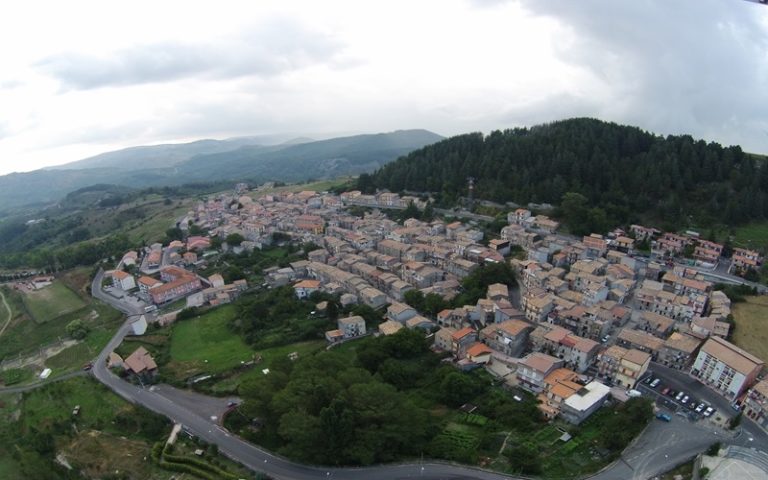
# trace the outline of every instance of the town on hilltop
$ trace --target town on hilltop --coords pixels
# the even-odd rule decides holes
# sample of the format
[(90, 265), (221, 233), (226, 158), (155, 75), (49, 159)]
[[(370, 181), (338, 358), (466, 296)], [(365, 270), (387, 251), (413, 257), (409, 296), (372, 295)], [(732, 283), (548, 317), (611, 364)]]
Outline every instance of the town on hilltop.
[[(154, 308), (184, 299), (186, 308), (230, 303), (248, 289), (292, 285), (297, 298), (306, 299), (318, 290), (337, 297), (342, 306), (361, 304), (384, 312), (384, 323), (369, 326), (360, 315), (343, 318), (325, 336), (331, 346), (369, 335), (391, 335), (402, 329), (420, 329), (432, 339), (435, 351), (449, 352), (449, 360), (462, 370), (485, 368), (507, 386), (524, 388), (539, 398), (539, 408), (546, 418), (560, 418), (577, 425), (602, 406), (608, 395), (621, 401), (646, 393), (691, 419), (725, 425), (738, 409), (764, 427), (768, 424), (768, 381), (758, 378), (765, 362), (727, 341), (732, 324), (731, 299), (712, 282), (725, 246), (701, 239), (695, 231), (681, 235), (638, 225), (581, 238), (559, 233), (559, 222), (522, 208), (510, 212), (497, 237), (489, 240), (475, 222), (407, 219), (400, 223), (389, 218), (382, 210), (428, 207), (425, 199), (386, 192), (371, 196), (353, 190), (339, 194), (310, 191), (260, 194), (239, 183), (234, 192), (201, 201), (177, 223), (187, 240), (147, 246), (142, 252), (126, 252), (115, 270), (108, 272), (114, 290), (133, 291)], [(250, 286), (242, 279), (227, 285), (218, 273), (206, 278), (194, 273), (205, 264), (214, 243), (234, 253), (263, 248), (277, 241), (317, 245), (303, 260), (265, 269), (265, 285)], [(516, 273), (519, 285), (491, 284), (478, 302), (429, 314), (407, 303), (408, 291), (435, 294), (448, 302), (460, 295), (462, 279), (487, 265), (507, 262)], [(760, 266), (764, 258), (752, 250), (734, 249), (724, 275), (738, 274)], [(707, 387), (696, 395), (674, 388), (674, 371)], [(361, 216), (350, 214), (349, 207), (363, 207)], [(174, 313), (158, 318), (163, 323), (173, 322)], [(207, 231), (209, 236), (193, 235), (189, 232)]]

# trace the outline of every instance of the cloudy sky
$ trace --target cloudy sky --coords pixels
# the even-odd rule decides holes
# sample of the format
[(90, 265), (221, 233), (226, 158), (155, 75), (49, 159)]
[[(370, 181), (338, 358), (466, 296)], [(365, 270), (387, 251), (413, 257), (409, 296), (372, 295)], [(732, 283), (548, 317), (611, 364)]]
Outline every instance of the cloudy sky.
[(747, 151), (768, 153), (768, 7), (742, 0), (569, 0), (269, 1), (134, 1), (126, 3), (69, 0), (42, 2), (13, 2), (0, 19), (0, 173), (29, 170), (71, 161), (121, 147), (234, 136), (286, 133), (318, 136), (425, 128), (444, 135), (530, 125), (573, 116), (589, 116), (635, 125), (662, 134), (688, 133), (725, 144), (742, 144)]

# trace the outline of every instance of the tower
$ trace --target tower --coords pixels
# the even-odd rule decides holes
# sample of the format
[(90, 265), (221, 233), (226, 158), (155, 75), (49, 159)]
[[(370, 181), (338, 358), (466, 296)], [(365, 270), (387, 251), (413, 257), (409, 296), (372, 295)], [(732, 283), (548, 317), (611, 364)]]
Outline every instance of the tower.
[(470, 211), (472, 211), (474, 204), (474, 187), (475, 177), (467, 177), (468, 185), (467, 208)]

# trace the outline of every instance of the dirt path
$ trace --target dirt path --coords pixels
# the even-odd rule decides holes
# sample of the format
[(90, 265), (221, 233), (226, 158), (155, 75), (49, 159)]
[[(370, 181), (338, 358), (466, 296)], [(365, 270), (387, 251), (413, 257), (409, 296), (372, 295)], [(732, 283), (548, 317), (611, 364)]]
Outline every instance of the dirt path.
[(12, 312), (10, 308), (2, 291), (0, 291), (0, 299), (2, 299), (2, 302), (5, 308), (7, 314), (7, 318), (5, 323), (0, 330), (0, 336), (3, 336), (2, 335), (11, 322), (12, 318)]

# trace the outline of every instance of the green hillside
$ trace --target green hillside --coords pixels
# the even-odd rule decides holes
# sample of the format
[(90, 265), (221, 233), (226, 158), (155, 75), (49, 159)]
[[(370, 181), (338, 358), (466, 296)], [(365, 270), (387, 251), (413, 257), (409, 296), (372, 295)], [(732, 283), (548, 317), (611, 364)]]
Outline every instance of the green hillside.
[(727, 147), (694, 139), (688, 135), (661, 137), (636, 128), (585, 118), (578, 118), (532, 127), (493, 132), (486, 136), (476, 133), (457, 136), (420, 149), (381, 168), (373, 174), (360, 176), (359, 188), (366, 191), (380, 189), (436, 192), (440, 203), (450, 205), (466, 193), (467, 177), (476, 178), (475, 197), (502, 202), (510, 201), (525, 205), (530, 202), (559, 204), (566, 193), (575, 192), (586, 198), (587, 206), (600, 207), (607, 215), (606, 224), (620, 224), (634, 221), (651, 220), (678, 227), (694, 223), (705, 227), (716, 223), (734, 225), (768, 217), (768, 166), (734, 146)]

